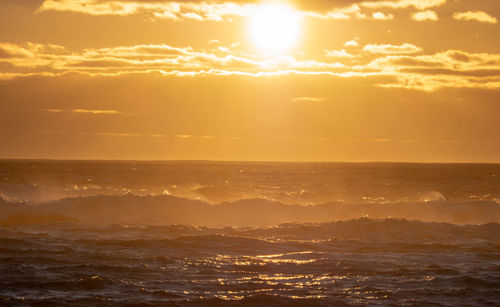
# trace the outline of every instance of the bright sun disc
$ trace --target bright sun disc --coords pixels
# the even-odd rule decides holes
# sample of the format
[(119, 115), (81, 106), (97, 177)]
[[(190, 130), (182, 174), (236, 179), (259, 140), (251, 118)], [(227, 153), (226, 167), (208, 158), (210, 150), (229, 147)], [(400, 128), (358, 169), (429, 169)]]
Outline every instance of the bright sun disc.
[(251, 16), (250, 25), (250, 31), (252, 38), (258, 47), (258, 48), (269, 51), (282, 51), (291, 47), (297, 40), (299, 32), (300, 21), (300, 17), (298, 13), (290, 7), (284, 4), (272, 3), (274, 4), (268, 4), (257, 7)]

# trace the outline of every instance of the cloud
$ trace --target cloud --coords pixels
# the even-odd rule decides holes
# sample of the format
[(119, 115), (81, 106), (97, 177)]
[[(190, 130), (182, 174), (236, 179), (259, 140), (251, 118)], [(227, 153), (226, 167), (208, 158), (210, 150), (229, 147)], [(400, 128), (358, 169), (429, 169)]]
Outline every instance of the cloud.
[(202, 21), (223, 21), (225, 17), (236, 16), (243, 16), (248, 14), (248, 9), (255, 6), (255, 4), (247, 3), (243, 3), (239, 4), (231, 2), (211, 2), (191, 1), (187, 2), (183, 1), (152, 1), (96, 0), (45, 0), (38, 10), (38, 12), (49, 11), (72, 12), (80, 13), (99, 16), (104, 15), (113, 15), (124, 16), (142, 14), (148, 15), (155, 18), (175, 20), (188, 19)]
[(50, 59), (43, 57), (38, 57), (39, 54), (48, 54), (58, 56), (67, 53), (67, 49), (61, 46), (50, 44), (38, 44), (29, 42), (24, 44), (15, 44), (3, 42), (0, 42), (0, 63), (8, 63), (14, 66), (35, 67), (44, 66), (50, 64)]
[(189, 139), (203, 139), (207, 140), (211, 139), (234, 140), (238, 140), (238, 137), (228, 136), (201, 135), (181, 134), (172, 134), (150, 133), (126, 132), (95, 132), (91, 133), (81, 133), (87, 135), (89, 134), (98, 136), (109, 137), (146, 137), (158, 139), (166, 138)]
[(37, 76), (44, 77), (54, 77), (63, 75), (65, 73), (61, 73), (41, 72), (25, 72), (21, 73), (21, 72), (17, 73), (7, 72), (0, 72), (0, 80), (6, 81), (13, 80), (19, 78), (24, 78)]
[(339, 8), (335, 8), (328, 11), (326, 13), (322, 12), (304, 12), (305, 16), (323, 19), (346, 20), (353, 19), (376, 20), (380, 20), (385, 21), (394, 19), (394, 15), (390, 13), (386, 13), (379, 11), (374, 12), (370, 14), (364, 12), (362, 7), (366, 2), (361, 2), (358, 4), (353, 4), (349, 6)]
[(380, 84), (381, 87), (392, 88), (403, 88), (431, 92), (443, 88), (472, 88), (492, 90), (500, 88), (500, 78), (489, 79), (479, 78), (463, 78), (450, 76), (436, 75), (405, 74), (397, 75), (397, 82), (384, 84)]
[(90, 49), (85, 49), (82, 55), (89, 57), (98, 56), (121, 57), (127, 58), (148, 57), (170, 57), (175, 56), (188, 55), (194, 52), (191, 47), (179, 48), (181, 47), (174, 47), (164, 44), (150, 45), (146, 45), (141, 45), (116, 47), (112, 48)]
[(329, 98), (323, 97), (298, 97), (291, 99), (290, 102), (297, 103), (301, 103), (320, 102), (324, 102), (329, 100)]
[(396, 0), (392, 1), (369, 1), (361, 2), (360, 5), (364, 7), (371, 8), (388, 8), (399, 9), (404, 8), (413, 7), (419, 10), (424, 10), (429, 8), (436, 7), (446, 4), (446, 0)]
[(492, 89), (500, 87), (500, 54), (474, 53), (470, 53), (458, 50), (449, 50), (429, 55), (420, 55), (416, 56), (406, 55), (390, 55), (378, 58), (364, 66), (359, 66), (355, 68), (356, 70), (381, 71), (391, 74), (397, 78), (397, 82), (384, 84), (380, 85), (386, 87), (395, 87), (413, 89), (428, 91), (433, 91), (443, 87), (464, 88), (475, 88)]
[(372, 18), (376, 20), (392, 20), (394, 19), (394, 15), (392, 14), (385, 14), (381, 12), (376, 12), (372, 14)]
[[(104, 15), (112, 15), (125, 16), (142, 14), (157, 19), (180, 20), (187, 19), (201, 21), (227, 21), (236, 16), (242, 17), (247, 16), (261, 2), (256, 0), (235, 0), (231, 1), (215, 0), (210, 1), (198, 0), (185, 1), (179, 0), (135, 0), (131, 1), (127, 0), (44, 0), (37, 12), (49, 11), (72, 12), (99, 16)], [(393, 15), (380, 12), (369, 14), (364, 13), (361, 9), (376, 10), (384, 8), (395, 9), (401, 9), (413, 7), (419, 10), (423, 10), (445, 4), (447, 0), (398, 0), (376, 1), (342, 0), (333, 1), (323, 0), (296, 0), (290, 2), (306, 16), (325, 19), (354, 19), (393, 20)]]
[[(83, 13), (93, 15), (129, 15), (137, 13), (142, 8), (153, 8), (158, 6), (151, 3), (132, 3), (124, 1), (106, 1), (84, 0), (45, 0), (42, 4), (38, 11), (65, 11)], [(162, 7), (168, 5), (168, 3), (163, 3)], [(175, 6), (171, 6), (171, 9), (175, 9)]]
[(291, 136), (287, 137), (279, 137), (275, 139), (280, 140), (305, 141), (332, 142), (336, 141), (353, 142), (359, 142), (364, 143), (368, 142), (375, 143), (395, 143), (414, 144), (431, 142), (434, 143), (461, 143), (465, 142), (453, 139), (434, 139), (430, 140), (418, 139), (408, 139), (384, 138), (373, 138), (341, 137), (306, 137)]
[(417, 53), (421, 51), (423, 49), (412, 44), (406, 43), (402, 45), (380, 44), (369, 44), (364, 47), (363, 50), (367, 52), (378, 54), (408, 54)]
[(327, 57), (340, 58), (353, 58), (354, 56), (346, 51), (345, 49), (340, 49), (342, 50), (325, 50), (325, 53)]
[(115, 115), (117, 114), (121, 114), (123, 113), (115, 110), (101, 110), (81, 109), (66, 110), (58, 109), (46, 109), (42, 111), (53, 113), (61, 113), (66, 112), (73, 113), (98, 115), (103, 114), (111, 114)]
[(185, 139), (192, 138), (194, 136), (186, 134), (181, 134), (180, 135), (176, 135), (174, 136), (178, 138)]
[(0, 59), (3, 58), (28, 58), (32, 56), (32, 52), (31, 52), (25, 48), (15, 44), (5, 43), (0, 43)]
[(416, 56), (406, 55), (390, 55), (378, 58), (372, 61), (363, 68), (379, 70), (420, 69), (434, 69), (434, 74), (439, 69), (456, 72), (457, 75), (464, 75), (465, 72), (469, 72), (481, 70), (500, 70), (500, 54), (476, 53), (470, 53), (458, 50), (449, 50), (429, 55), (420, 55)]
[(349, 47), (355, 47), (359, 46), (358, 39), (359, 41), (359, 38), (355, 38), (355, 39), (345, 42), (344, 46)]
[(343, 20), (348, 20), (352, 18), (363, 19), (367, 19), (367, 15), (362, 13), (360, 8), (358, 4), (354, 4), (349, 6), (338, 8), (332, 9), (326, 12), (310, 11), (305, 12), (305, 16), (316, 18), (324, 19)]
[[(231, 77), (236, 76), (259, 78), (278, 77), (290, 75), (328, 76), (346, 78), (361, 78), (376, 77), (384, 81), (376, 84), (386, 87), (395, 87), (431, 91), (446, 87), (462, 87), (491, 89), (500, 87), (500, 54), (472, 53), (459, 50), (448, 50), (430, 54), (422, 54), (423, 49), (407, 42), (400, 45), (388, 44), (369, 44), (360, 49), (354, 47), (352, 54), (343, 49), (339, 50), (325, 50), (325, 56), (313, 59), (274, 55), (265, 57), (238, 52), (230, 47), (216, 45), (207, 50), (196, 50), (190, 47), (177, 47), (163, 44), (149, 45), (120, 46), (107, 48), (75, 50), (69, 51), (61, 46), (26, 43), (22, 44), (0, 43), (7, 57), (0, 58), (0, 68), (0, 80), (9, 80), (25, 77), (63, 77), (73, 74), (79, 74), (91, 77), (115, 77), (134, 74), (153, 74), (183, 78), (201, 78), (209, 76)], [(118, 110), (82, 109), (65, 110), (53, 109), (46, 112), (69, 112), (77, 114), (120, 114)], [(306, 99), (298, 97), (296, 101), (318, 101), (317, 98)]]
[(477, 21), (479, 22), (495, 24), (497, 23), (497, 19), (494, 17), (485, 12), (481, 11), (469, 11), (465, 12), (457, 12), (453, 14), (453, 18), (457, 20), (473, 21)]
[(432, 21), (436, 21), (438, 20), (438, 16), (436, 12), (431, 10), (426, 10), (424, 11), (423, 11), (412, 14), (411, 18), (416, 21), (426, 21), (430, 20)]
[(80, 113), (97, 114), (121, 114), (121, 112), (114, 110), (98, 110), (80, 109), (75, 109), (70, 112), (76, 113)]
[[(10, 64), (3, 67), (4, 71), (0, 71), (4, 74), (3, 79), (15, 77), (16, 73), (26, 72), (26, 69), (32, 69), (31, 73), (44, 72), (57, 74), (73, 71), (83, 72), (91, 74), (101, 74), (108, 75), (125, 72), (158, 71), (171, 73), (191, 75), (200, 71), (230, 71), (235, 70), (252, 73), (265, 71), (294, 70), (314, 71), (323, 70), (343, 70), (345, 65), (338, 62), (325, 62), (314, 60), (299, 60), (291, 56), (274, 55), (266, 57), (255, 55), (241, 54), (232, 49), (238, 45), (228, 46), (218, 46), (209, 50), (194, 50), (190, 47), (180, 48), (162, 44), (158, 45), (119, 46), (111, 48), (91, 49), (84, 49), (80, 51), (71, 51), (59, 52), (64, 49), (45, 48), (41, 45), (29, 43), (20, 45), (10, 44), (9, 48), (18, 53), (9, 53), (9, 57), (0, 58), (0, 63)], [(26, 47), (37, 45), (35, 49)]]
[[(94, 132), (96, 133), (91, 133), (92, 135), (110, 137), (139, 137), (150, 136), (148, 135), (147, 135), (139, 133), (121, 133), (103, 132)], [(82, 133), (85, 135), (88, 133)]]
[[(307, 1), (310, 3), (316, 3), (318, 2), (331, 4), (328, 10), (317, 11), (319, 10), (307, 11), (307, 16), (326, 19), (336, 19), (345, 20), (354, 18), (359, 19), (386, 20), (394, 20), (394, 15), (390, 13), (385, 13), (378, 11), (371, 13), (371, 15), (365, 13), (364, 10), (396, 9), (405, 9), (412, 7), (420, 10), (424, 10), (444, 5), (448, 2), (444, 0), (380, 0), (378, 1)], [(344, 6), (337, 7), (335, 4), (344, 4)]]

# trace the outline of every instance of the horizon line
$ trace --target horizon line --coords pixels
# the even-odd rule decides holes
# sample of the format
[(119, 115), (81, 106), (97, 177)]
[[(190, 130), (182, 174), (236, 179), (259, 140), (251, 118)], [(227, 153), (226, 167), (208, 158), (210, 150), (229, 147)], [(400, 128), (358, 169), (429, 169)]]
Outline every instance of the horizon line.
[(79, 158), (28, 158), (24, 157), (20, 158), (12, 158), (0, 157), (0, 161), (32, 161), (77, 162), (203, 162), (226, 163), (292, 163), (319, 163), (368, 164), (380, 163), (391, 164), (500, 164), (500, 161), (412, 161), (406, 160), (395, 161), (373, 160), (345, 161), (339, 160), (241, 160), (207, 159), (113, 159), (99, 158), (95, 159)]

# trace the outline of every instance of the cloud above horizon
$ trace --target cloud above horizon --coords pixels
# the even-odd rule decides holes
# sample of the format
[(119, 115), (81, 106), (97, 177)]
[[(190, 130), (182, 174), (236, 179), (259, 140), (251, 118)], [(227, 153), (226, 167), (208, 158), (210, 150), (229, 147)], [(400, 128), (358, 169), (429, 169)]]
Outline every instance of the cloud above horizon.
[(475, 21), (485, 23), (496, 24), (498, 20), (494, 17), (485, 12), (481, 11), (468, 11), (466, 12), (458, 12), (453, 14), (453, 18), (457, 20), (471, 21)]
[[(259, 5), (260, 1), (252, 0), (215, 1), (193, 0), (189, 1), (169, 0), (145, 0), (141, 1), (133, 0), (44, 0), (39, 8), (38, 12), (50, 11), (71, 12), (100, 16), (107, 15), (125, 16), (142, 14), (154, 19), (182, 20), (213, 21), (227, 21), (236, 16), (248, 16), (255, 7)], [(366, 1), (346, 0), (336, 1), (316, 0), (310, 1), (296, 0), (291, 2), (297, 9), (303, 12), (304, 16), (326, 19), (348, 19), (355, 18), (359, 19), (390, 20), (395, 19), (393, 14), (380, 11), (382, 9), (402, 9), (413, 8), (419, 10), (424, 10), (445, 5), (447, 0), (398, 0)]]
[(83, 114), (100, 115), (104, 115), (108, 114), (115, 115), (121, 114), (123, 113), (116, 110), (100, 110), (80, 109), (65, 110), (59, 109), (44, 109), (43, 111), (51, 113), (70, 113)]
[[(279, 27), (270, 20), (257, 34), (251, 26), (266, 7), (258, 0), (0, 0), (0, 137), (5, 141), (0, 150), (0, 157), (28, 156), (32, 152), (41, 157), (101, 157), (156, 158), (161, 155), (166, 158), (261, 159), (376, 159), (385, 158), (418, 160), (428, 149), (445, 160), (491, 160), (500, 155), (498, 136), (500, 129), (500, 44), (498, 39), (500, 7), (490, 0), (463, 1), (429, 0), (286, 0), (294, 22), (272, 39), (259, 40)], [(268, 48), (292, 28), (297, 31), (286, 49)]]
[(428, 21), (426, 20), (436, 21), (438, 20), (438, 16), (436, 12), (431, 10), (427, 10), (418, 12), (412, 14), (412, 19), (416, 21)]
[(344, 50), (325, 50), (325, 57), (320, 60), (278, 55), (265, 57), (248, 55), (230, 47), (196, 50), (191, 47), (177, 47), (166, 45), (140, 45), (95, 49), (85, 49), (78, 52), (70, 51), (65, 46), (37, 44), (29, 42), (24, 44), (0, 43), (1, 63), (8, 64), (11, 70), (0, 72), (0, 79), (7, 80), (20, 77), (37, 75), (46, 76), (58, 76), (70, 73), (78, 73), (90, 76), (114, 76), (126, 74), (158, 74), (182, 77), (201, 77), (209, 75), (229, 76), (236, 75), (258, 77), (280, 76), (294, 74), (326, 75), (347, 78), (379, 75), (395, 77), (395, 82), (378, 85), (388, 87), (399, 87), (431, 91), (444, 87), (500, 88), (500, 54), (474, 53), (458, 50), (448, 50), (430, 54), (422, 54), (423, 49), (413, 44), (405, 43), (400, 45), (382, 44), (366, 44), (348, 52)]

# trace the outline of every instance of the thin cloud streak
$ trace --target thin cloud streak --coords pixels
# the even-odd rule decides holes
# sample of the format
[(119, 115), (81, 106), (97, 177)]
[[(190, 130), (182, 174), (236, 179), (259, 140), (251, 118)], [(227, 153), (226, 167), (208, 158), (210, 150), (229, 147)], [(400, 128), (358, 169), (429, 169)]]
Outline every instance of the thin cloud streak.
[(43, 111), (51, 113), (67, 113), (86, 114), (99, 115), (103, 114), (107, 114), (116, 115), (121, 114), (123, 113), (115, 110), (101, 110), (81, 109), (64, 110), (60, 109), (44, 109)]
[(320, 102), (324, 102), (329, 100), (329, 98), (323, 97), (296, 97), (292, 99), (291, 98), (290, 102), (295, 103), (311, 103)]
[(412, 44), (406, 43), (402, 45), (380, 44), (369, 44), (364, 47), (363, 50), (367, 52), (378, 54), (408, 54), (417, 53), (422, 51), (422, 48), (416, 46)]
[(471, 21), (475, 21), (485, 23), (496, 24), (498, 20), (494, 17), (485, 12), (481, 11), (468, 11), (466, 12), (458, 12), (453, 14), (453, 18), (457, 20)]

